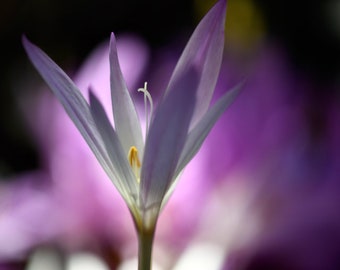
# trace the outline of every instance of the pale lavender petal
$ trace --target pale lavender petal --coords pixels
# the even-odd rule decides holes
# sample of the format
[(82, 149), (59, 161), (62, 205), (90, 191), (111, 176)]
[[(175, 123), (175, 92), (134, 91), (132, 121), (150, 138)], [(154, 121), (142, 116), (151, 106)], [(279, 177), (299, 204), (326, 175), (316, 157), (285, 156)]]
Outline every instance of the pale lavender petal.
[(23, 35), (23, 45), (31, 61), (56, 96), (64, 107), (67, 113), (77, 127), (91, 149), (102, 166), (107, 170), (108, 166), (110, 163), (103, 143), (100, 135), (97, 130), (92, 117), (88, 103), (86, 101), (72, 81), (53, 60), (48, 57), (43, 51), (33, 44)]
[(98, 129), (101, 135), (112, 163), (114, 175), (109, 175), (114, 184), (120, 192), (130, 206), (134, 204), (134, 202), (131, 202), (131, 197), (136, 198), (137, 194), (137, 181), (134, 175), (128, 162), (127, 155), (124, 151), (118, 137), (109, 120), (100, 101), (96, 97), (90, 89), (90, 108), (94, 119)]
[(219, 118), (222, 114), (231, 104), (239, 93), (242, 84), (239, 84), (231, 90), (227, 92), (215, 103), (190, 132), (189, 134), (176, 169), (176, 177), (196, 154), (202, 145), (205, 139)]
[(186, 139), (195, 104), (195, 92), (197, 89), (198, 78), (197, 73), (193, 70), (189, 70), (182, 75), (173, 86), (174, 87), (159, 105), (154, 118), (151, 124), (148, 137), (146, 143), (141, 174), (141, 205), (145, 206), (145, 211), (149, 210), (153, 207), (159, 208), (164, 195), (168, 189), (174, 175), (179, 158)]
[(118, 59), (116, 44), (116, 40), (114, 35), (112, 32), (111, 36), (110, 47), (110, 71), (111, 91), (111, 95), (113, 111), (115, 126), (118, 136), (122, 144), (124, 150), (127, 154), (131, 146), (135, 146), (138, 150), (142, 157), (144, 151), (143, 146), (143, 140), (141, 128), (137, 113), (134, 105), (125, 83), (120, 67)]
[(208, 110), (213, 93), (215, 88), (221, 65), (224, 45), (224, 32), (226, 1), (224, 0), (220, 0), (206, 15), (201, 21), (195, 30), (187, 44), (183, 52), (171, 77), (167, 91), (177, 82), (183, 72), (192, 66), (195, 66), (199, 72), (200, 79), (197, 94), (197, 102), (193, 118), (191, 122), (192, 127), (205, 113)]
[[(106, 40), (95, 48), (90, 54), (84, 62), (74, 78), (74, 81), (83, 94), (87, 96), (88, 92), (88, 87), (91, 86), (95, 92), (94, 92), (104, 107), (106, 112), (110, 112), (112, 109), (110, 93), (110, 75), (109, 52), (109, 40)], [(122, 73), (128, 89), (135, 90), (140, 87), (140, 80), (143, 73), (149, 60), (149, 48), (141, 38), (132, 34), (120, 34), (117, 38), (117, 49), (119, 56), (119, 62)], [(111, 121), (111, 115), (113, 114), (109, 113), (108, 116)]]

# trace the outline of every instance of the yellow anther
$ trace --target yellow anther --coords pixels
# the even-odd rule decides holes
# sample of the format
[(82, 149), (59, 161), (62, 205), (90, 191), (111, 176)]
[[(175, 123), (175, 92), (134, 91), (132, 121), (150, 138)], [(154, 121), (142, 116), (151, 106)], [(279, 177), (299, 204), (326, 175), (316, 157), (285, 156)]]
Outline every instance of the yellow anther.
[(138, 151), (136, 147), (134, 146), (132, 146), (129, 151), (128, 155), (128, 159), (131, 167), (135, 167), (140, 168), (141, 166), (140, 159), (139, 161), (138, 155)]
[(131, 146), (129, 150), (128, 156), (128, 160), (131, 167), (136, 177), (137, 182), (139, 183), (140, 181), (140, 173), (141, 163), (138, 156), (138, 151), (136, 147), (135, 146)]

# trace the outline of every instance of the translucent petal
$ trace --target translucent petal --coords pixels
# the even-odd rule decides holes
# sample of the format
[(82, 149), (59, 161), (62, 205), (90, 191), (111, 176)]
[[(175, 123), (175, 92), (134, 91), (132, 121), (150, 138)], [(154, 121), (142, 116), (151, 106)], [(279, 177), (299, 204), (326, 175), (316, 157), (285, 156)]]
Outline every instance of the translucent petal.
[(185, 71), (192, 66), (195, 66), (199, 72), (200, 81), (198, 86), (196, 107), (194, 112), (194, 116), (191, 123), (191, 127), (205, 114), (209, 107), (216, 84), (220, 69), (222, 60), (224, 44), (224, 32), (226, 1), (224, 0), (220, 0), (205, 16), (201, 21), (195, 30), (188, 42), (178, 62), (170, 80), (167, 92)]
[(61, 69), (57, 64), (46, 55), (43, 51), (33, 44), (25, 37), (23, 37), (22, 41), (29, 58), (35, 67), (64, 107), (67, 113), (74, 123), (86, 141), (100, 163), (108, 173), (110, 170), (110, 161), (101, 137), (94, 123), (88, 104), (72, 81)]
[(238, 94), (243, 84), (239, 84), (231, 90), (225, 93), (209, 110), (189, 133), (188, 138), (186, 142), (180, 158), (179, 162), (177, 166), (175, 175), (177, 176), (194, 156), (198, 151), (202, 145), (205, 139), (221, 115), (231, 104), (234, 100)]
[(111, 91), (111, 95), (115, 128), (124, 150), (127, 154), (131, 146), (135, 146), (142, 155), (144, 150), (144, 146), (141, 128), (137, 113), (129, 92), (125, 83), (120, 67), (118, 59), (116, 44), (116, 40), (114, 35), (112, 32), (111, 36), (110, 47), (110, 71)]
[(141, 204), (146, 208), (142, 210), (153, 210), (154, 207), (160, 207), (164, 195), (169, 187), (175, 172), (176, 166), (186, 139), (190, 122), (193, 112), (195, 104), (195, 91), (197, 90), (198, 78), (197, 74), (194, 70), (189, 70), (182, 75), (169, 93), (159, 105), (155, 113), (150, 128), (146, 143), (141, 175)]
[[(111, 179), (117, 188), (123, 196), (126, 199), (131, 202), (131, 197), (135, 203), (137, 197), (138, 189), (137, 181), (134, 175), (128, 162), (127, 156), (124, 151), (116, 133), (111, 124), (100, 101), (96, 97), (90, 89), (90, 108), (97, 127), (102, 137), (104, 143), (106, 147), (108, 155), (111, 160), (116, 177)], [(130, 206), (134, 204), (130, 204)]]
[(239, 84), (221, 97), (201, 120), (195, 127), (194, 129), (189, 132), (188, 136), (176, 169), (173, 180), (170, 186), (163, 199), (161, 209), (165, 206), (172, 194), (183, 170), (186, 166), (196, 154), (199, 150), (210, 131), (223, 112), (229, 107), (234, 100), (238, 94), (241, 88), (242, 84)]

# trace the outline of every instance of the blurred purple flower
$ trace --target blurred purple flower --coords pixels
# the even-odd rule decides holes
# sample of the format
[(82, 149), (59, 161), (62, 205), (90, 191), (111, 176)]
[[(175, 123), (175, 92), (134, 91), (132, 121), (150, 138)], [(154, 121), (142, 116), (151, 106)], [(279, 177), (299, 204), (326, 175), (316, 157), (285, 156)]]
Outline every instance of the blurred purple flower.
[[(223, 179), (237, 177), (245, 200), (248, 200), (247, 208), (239, 222), (239, 228), (233, 234), (232, 248), (227, 250), (228, 264), (224, 269), (240, 270), (271, 269), (304, 270), (339, 269), (338, 256), (340, 249), (340, 215), (337, 210), (340, 196), (339, 181), (339, 119), (338, 100), (330, 98), (321, 111), (316, 108), (309, 109), (312, 103), (308, 90), (315, 87), (313, 79), (295, 71), (289, 62), (285, 61), (283, 50), (277, 47), (266, 47), (258, 57), (241, 95), (227, 115), (223, 117), (211, 134), (211, 138), (219, 137), (222, 144), (217, 147), (208, 140), (206, 145), (211, 145), (211, 156), (218, 154), (223, 149), (228, 149), (227, 156), (219, 163), (211, 163), (210, 168), (214, 167), (215, 178)], [(227, 234), (227, 231), (220, 230), (219, 235)], [(234, 184), (229, 184), (228, 195)], [(224, 174), (221, 165), (229, 172)], [(223, 216), (223, 209), (218, 213)], [(225, 186), (224, 181), (219, 184)], [(230, 82), (230, 78), (224, 78)], [(335, 82), (333, 87), (337, 87)]]
[[(331, 100), (325, 109), (323, 124), (318, 131), (317, 138), (310, 128), (312, 117), (305, 112), (310, 105), (310, 100), (302, 88), (308, 89), (313, 86), (313, 80), (295, 72), (290, 63), (286, 61), (284, 49), (266, 43), (252, 64), (253, 69), (248, 78), (240, 97), (215, 126), (202, 149), (205, 159), (203, 173), (209, 174), (212, 183), (210, 192), (201, 213), (201, 218), (192, 241), (180, 258), (176, 270), (189, 269), (187, 268), (204, 269), (252, 270), (259, 269), (296, 269), (300, 270), (315, 269), (338, 269), (337, 258), (340, 249), (339, 226), (340, 216), (337, 210), (340, 196), (339, 191), (339, 119), (338, 101)], [(226, 57), (216, 91), (221, 92), (236, 80), (244, 70), (237, 70), (238, 64)]]

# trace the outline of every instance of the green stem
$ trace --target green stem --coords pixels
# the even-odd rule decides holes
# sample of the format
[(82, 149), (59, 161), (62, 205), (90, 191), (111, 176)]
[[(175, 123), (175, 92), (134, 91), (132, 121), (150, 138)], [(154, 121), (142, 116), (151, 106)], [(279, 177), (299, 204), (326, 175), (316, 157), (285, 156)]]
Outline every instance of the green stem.
[(153, 229), (146, 230), (140, 229), (142, 230), (138, 230), (138, 270), (151, 270), (152, 262), (152, 249), (154, 236), (155, 228), (151, 228)]

